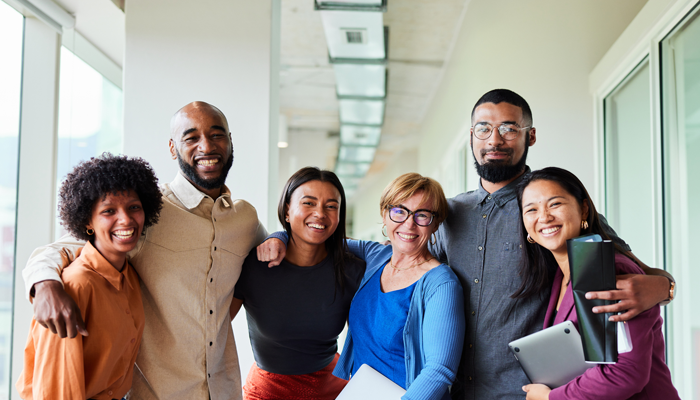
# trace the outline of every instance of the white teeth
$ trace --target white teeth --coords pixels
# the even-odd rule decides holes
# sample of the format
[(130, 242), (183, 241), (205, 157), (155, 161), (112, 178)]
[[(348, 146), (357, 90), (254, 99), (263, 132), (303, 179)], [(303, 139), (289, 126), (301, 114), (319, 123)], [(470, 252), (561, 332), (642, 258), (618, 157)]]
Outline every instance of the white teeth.
[(318, 229), (325, 229), (325, 227), (324, 225), (316, 224), (310, 223), (312, 224), (307, 224), (307, 226)]
[(210, 166), (216, 164), (220, 160), (216, 159), (202, 159), (204, 160), (200, 160), (196, 163), (199, 165), (206, 166)]
[(134, 230), (133, 228), (129, 230), (121, 230), (113, 232), (114, 236), (119, 237), (117, 238), (123, 239), (128, 238), (132, 236), (134, 232)]
[(398, 236), (404, 239), (414, 239), (418, 237), (418, 235), (409, 235), (401, 233), (397, 233)]
[(544, 234), (548, 234), (553, 233), (561, 229), (560, 227), (555, 227), (551, 228), (548, 228), (544, 229), (543, 228), (541, 232)]

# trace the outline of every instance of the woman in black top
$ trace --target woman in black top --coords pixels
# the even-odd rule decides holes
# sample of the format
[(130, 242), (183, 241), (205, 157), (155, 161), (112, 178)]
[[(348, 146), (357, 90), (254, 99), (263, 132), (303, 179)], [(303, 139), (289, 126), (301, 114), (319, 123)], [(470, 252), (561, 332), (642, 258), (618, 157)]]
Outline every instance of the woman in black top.
[(345, 237), (346, 200), (342, 185), (333, 172), (307, 167), (298, 171), (287, 182), (278, 206), (278, 217), (290, 238), (284, 262), (274, 268), (268, 268), (268, 263), (259, 261), (255, 249), (251, 252), (244, 263), (241, 276), (237, 283), (231, 308), (232, 318), (236, 315), (241, 305), (245, 306), (251, 342), (256, 362), (250, 370), (244, 388), (244, 399), (335, 399), (347, 382), (332, 375), (337, 359), (337, 339), (346, 322), (350, 304), (364, 273), (365, 264), (348, 253)]

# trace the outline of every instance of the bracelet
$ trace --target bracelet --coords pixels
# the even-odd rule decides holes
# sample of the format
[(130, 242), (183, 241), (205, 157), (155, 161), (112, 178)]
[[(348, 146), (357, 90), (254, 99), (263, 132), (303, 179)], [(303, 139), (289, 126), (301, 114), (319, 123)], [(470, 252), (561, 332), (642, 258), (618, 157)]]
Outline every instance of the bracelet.
[(669, 299), (668, 297), (667, 301), (670, 302), (673, 300), (674, 300), (675, 294), (675, 285), (676, 285), (674, 281), (670, 280)]

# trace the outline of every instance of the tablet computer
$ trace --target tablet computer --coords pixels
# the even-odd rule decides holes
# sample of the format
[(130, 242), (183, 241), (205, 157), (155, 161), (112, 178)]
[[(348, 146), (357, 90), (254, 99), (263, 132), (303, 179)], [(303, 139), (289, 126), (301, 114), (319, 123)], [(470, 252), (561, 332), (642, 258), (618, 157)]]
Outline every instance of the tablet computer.
[(399, 400), (407, 391), (368, 365), (363, 363), (345, 387), (335, 400)]
[(551, 388), (562, 386), (596, 365), (585, 361), (581, 339), (577, 330), (571, 321), (566, 321), (509, 343), (511, 351), (532, 383), (544, 384)]

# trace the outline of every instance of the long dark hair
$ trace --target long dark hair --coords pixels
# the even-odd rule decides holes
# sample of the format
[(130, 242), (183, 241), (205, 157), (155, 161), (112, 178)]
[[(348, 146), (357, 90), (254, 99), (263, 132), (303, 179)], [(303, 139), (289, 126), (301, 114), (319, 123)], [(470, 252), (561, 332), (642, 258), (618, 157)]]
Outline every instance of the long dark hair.
[(334, 233), (326, 240), (325, 245), (327, 251), (333, 260), (336, 280), (336, 287), (340, 288), (342, 293), (344, 289), (346, 280), (345, 265), (345, 261), (350, 255), (346, 241), (346, 198), (343, 186), (334, 172), (326, 170), (322, 170), (316, 167), (304, 167), (291, 176), (285, 185), (278, 206), (278, 219), (283, 226), (290, 240), (293, 240), (291, 226), (285, 219), (289, 206), (292, 195), (298, 187), (310, 181), (318, 181), (331, 183), (339, 192), (341, 198), (339, 210), (339, 223)]
[[(519, 208), (522, 213), (522, 196), (525, 188), (534, 182), (542, 180), (556, 183), (568, 193), (573, 196), (581, 207), (584, 203), (588, 203), (587, 229), (581, 229), (581, 235), (590, 234), (599, 234), (603, 240), (611, 240), (610, 236), (602, 225), (597, 211), (589, 194), (583, 184), (572, 172), (556, 167), (550, 167), (534, 171), (524, 177), (518, 185), (517, 192), (517, 197)], [(550, 286), (550, 271), (554, 270), (559, 267), (550, 251), (536, 243), (530, 243), (526, 240), (522, 241), (526, 244), (528, 259), (527, 264), (523, 265), (520, 272), (522, 279), (521, 287), (510, 297), (517, 298), (527, 298)], [(619, 244), (614, 242), (615, 250), (633, 260), (630, 252), (622, 248)], [(527, 231), (523, 229), (523, 240), (527, 238)]]

